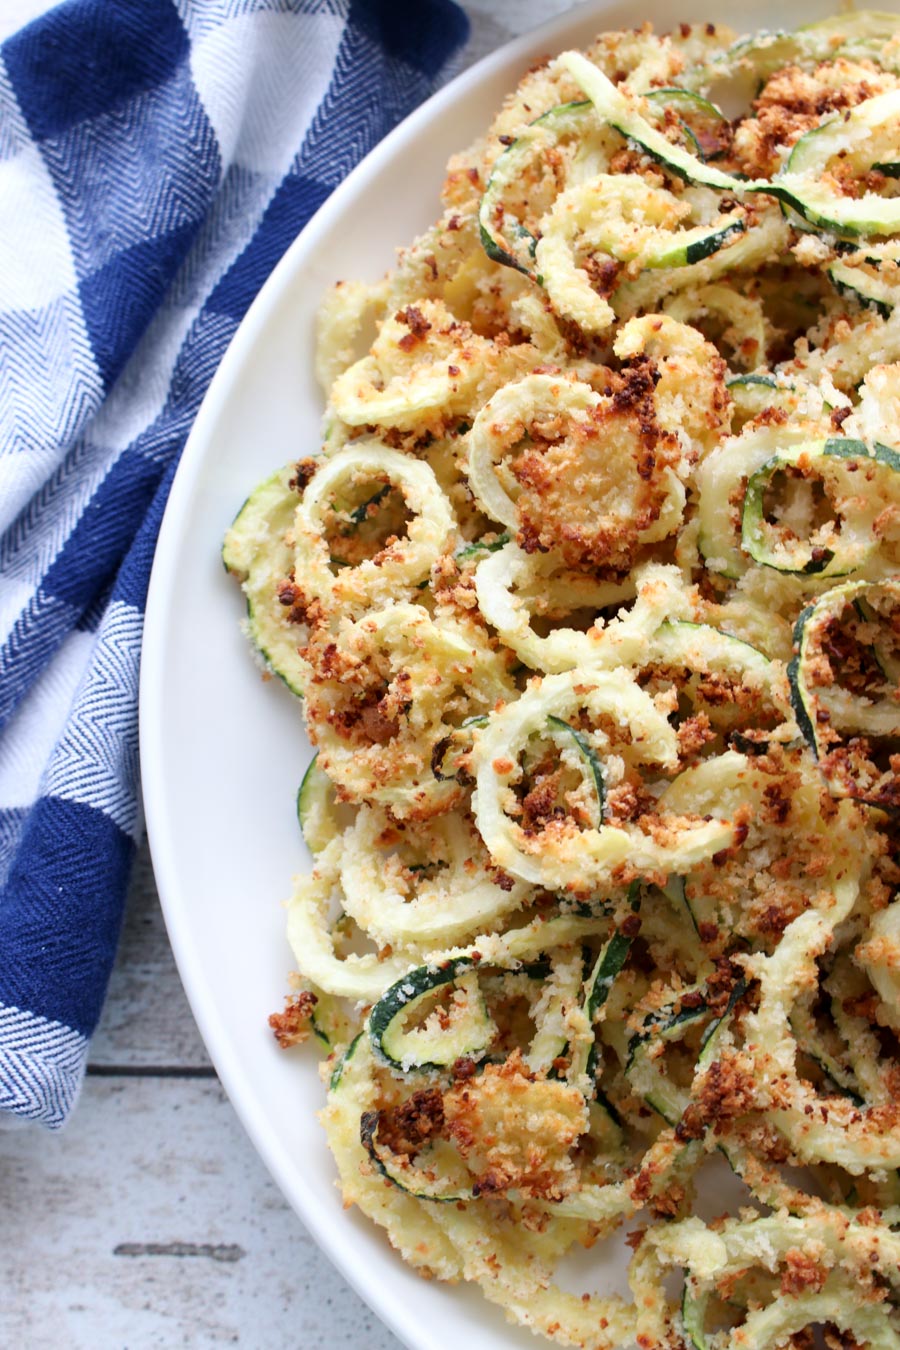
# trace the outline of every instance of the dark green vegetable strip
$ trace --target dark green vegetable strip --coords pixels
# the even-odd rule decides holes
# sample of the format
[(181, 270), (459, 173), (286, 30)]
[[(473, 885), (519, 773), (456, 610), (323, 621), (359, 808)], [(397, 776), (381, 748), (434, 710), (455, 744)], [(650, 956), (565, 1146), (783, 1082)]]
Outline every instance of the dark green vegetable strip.
[(591, 772), (592, 779), (596, 790), (599, 810), (599, 821), (601, 825), (605, 818), (606, 794), (605, 772), (601, 760), (583, 734), (567, 722), (553, 715), (548, 715), (548, 723), (556, 729), (568, 731)]

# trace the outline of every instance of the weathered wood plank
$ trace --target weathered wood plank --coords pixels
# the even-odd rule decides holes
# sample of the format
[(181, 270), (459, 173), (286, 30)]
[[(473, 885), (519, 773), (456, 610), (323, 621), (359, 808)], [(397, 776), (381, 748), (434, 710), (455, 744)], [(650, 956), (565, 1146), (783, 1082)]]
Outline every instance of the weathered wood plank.
[(0, 1133), (0, 1241), (3, 1293), (0, 1303), (0, 1345), (42, 1350), (97, 1350), (188, 1345), (197, 1350), (237, 1343), (274, 1350), (326, 1350), (358, 1345), (368, 1350), (398, 1350), (399, 1344), (349, 1289), (288, 1208), (253, 1151), (217, 1081), (89, 1078), (72, 1122), (58, 1136), (30, 1128)]
[(91, 1065), (110, 1066), (209, 1066), (209, 1059), (192, 1015), (178, 975), (159, 904), (146, 840), (139, 851), (129, 890), (121, 940), (101, 1021), (91, 1046)]

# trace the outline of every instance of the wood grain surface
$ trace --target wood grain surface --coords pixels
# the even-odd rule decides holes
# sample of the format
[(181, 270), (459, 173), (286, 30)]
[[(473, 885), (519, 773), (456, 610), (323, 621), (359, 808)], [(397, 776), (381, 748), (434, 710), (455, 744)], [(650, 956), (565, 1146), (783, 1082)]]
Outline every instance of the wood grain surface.
[[(398, 1349), (399, 1343), (376, 1319), (323, 1256), (269, 1179), (216, 1079), (178, 978), (160, 911), (146, 844), (135, 865), (118, 957), (79, 1105), (66, 1129), (56, 1134), (0, 1117), (0, 1349), (142, 1350), (146, 1347), (216, 1347), (235, 1344), (272, 1350)], [(473, 37), (453, 68), (459, 70), (513, 36), (571, 7), (572, 0), (467, 0)], [(45, 0), (4, 0), (0, 8), (0, 38), (51, 4)]]

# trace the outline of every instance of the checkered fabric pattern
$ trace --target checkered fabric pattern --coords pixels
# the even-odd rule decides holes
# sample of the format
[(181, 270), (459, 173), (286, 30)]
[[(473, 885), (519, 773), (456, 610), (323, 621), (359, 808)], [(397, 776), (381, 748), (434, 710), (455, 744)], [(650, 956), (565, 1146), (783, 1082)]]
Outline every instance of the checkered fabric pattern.
[(156, 535), (179, 454), (210, 378), (252, 299), (292, 239), (352, 166), (435, 86), (448, 57), (467, 37), (467, 20), (451, 0), (70, 0), (0, 46), (0, 1109), (58, 1127), (75, 1102), (114, 956), (128, 872), (139, 833), (137, 698), (143, 612)]

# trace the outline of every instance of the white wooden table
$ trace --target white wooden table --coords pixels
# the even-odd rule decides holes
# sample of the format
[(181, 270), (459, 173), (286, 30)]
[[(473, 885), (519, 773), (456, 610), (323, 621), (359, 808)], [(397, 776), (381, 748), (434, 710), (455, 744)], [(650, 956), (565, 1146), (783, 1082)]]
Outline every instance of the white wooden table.
[[(57, 1135), (27, 1125), (0, 1128), (0, 1346), (28, 1350), (131, 1350), (188, 1345), (194, 1350), (233, 1344), (276, 1350), (398, 1349), (399, 1343), (372, 1315), (318, 1250), (265, 1172), (217, 1081), (181, 988), (160, 911), (146, 845), (135, 866), (119, 954), (79, 1106), (69, 1125)], [(468, 64), (514, 35), (572, 6), (573, 0), (462, 0), (474, 28), (462, 64)], [(50, 0), (1, 0), (0, 39), (51, 5)]]

